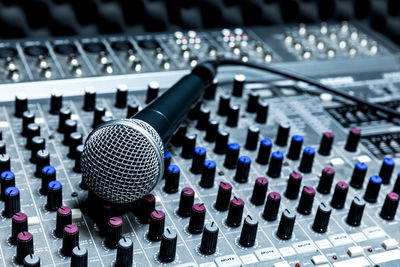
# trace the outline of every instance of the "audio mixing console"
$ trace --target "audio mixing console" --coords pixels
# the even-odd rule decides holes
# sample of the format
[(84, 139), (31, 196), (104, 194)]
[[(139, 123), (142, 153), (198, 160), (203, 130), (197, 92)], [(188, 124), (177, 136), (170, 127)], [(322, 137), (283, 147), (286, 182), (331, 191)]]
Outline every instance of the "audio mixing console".
[(272, 266), (276, 267), (299, 266), (400, 266), (400, 220), (396, 212), (399, 201), (400, 129), (399, 121), (301, 83), (265, 73), (237, 67), (222, 68), (216, 81), (207, 90), (202, 101), (192, 110), (184, 123), (175, 134), (164, 155), (166, 168), (163, 178), (151, 194), (134, 203), (116, 206), (105, 203), (89, 192), (82, 180), (80, 160), (85, 139), (95, 126), (110, 120), (130, 117), (142, 109), (196, 64), (207, 59), (231, 58), (274, 65), (318, 78), (323, 83), (352, 94), (396, 109), (400, 100), (400, 55), (397, 48), (382, 37), (360, 26), (344, 23), (340, 24), (302, 25), (289, 27), (230, 29), (197, 33), (193, 31), (141, 36), (109, 36), (75, 39), (31, 40), (0, 42), (0, 56), (3, 67), (0, 73), (0, 169), (1, 175), (0, 266), (47, 266), (149, 266), (165, 265), (185, 267)]

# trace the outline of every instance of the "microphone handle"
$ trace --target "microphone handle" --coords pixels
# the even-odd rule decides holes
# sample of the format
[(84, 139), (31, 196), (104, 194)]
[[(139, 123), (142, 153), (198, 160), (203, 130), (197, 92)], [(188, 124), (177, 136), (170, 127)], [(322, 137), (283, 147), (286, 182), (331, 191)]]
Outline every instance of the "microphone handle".
[(189, 112), (202, 96), (205, 90), (211, 83), (215, 75), (215, 67), (205, 64), (194, 68), (190, 74), (186, 75), (159, 97), (153, 101), (146, 107), (136, 114), (133, 118), (142, 120), (148, 123), (155, 129), (162, 139), (164, 145), (167, 145), (172, 136), (178, 127), (187, 116)]

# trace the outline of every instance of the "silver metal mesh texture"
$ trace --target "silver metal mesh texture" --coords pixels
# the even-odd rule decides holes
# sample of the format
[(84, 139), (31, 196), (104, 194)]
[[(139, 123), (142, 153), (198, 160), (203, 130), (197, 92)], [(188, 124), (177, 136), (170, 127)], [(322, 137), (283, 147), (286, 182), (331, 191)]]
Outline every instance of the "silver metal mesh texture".
[(155, 130), (148, 124), (140, 120), (130, 119), (122, 120), (112, 121), (101, 126), (93, 131), (86, 140), (82, 157), (82, 167), (83, 179), (91, 191), (104, 200), (114, 203), (128, 203), (138, 199), (148, 194), (156, 185), (163, 171), (163, 146), (161, 138)]

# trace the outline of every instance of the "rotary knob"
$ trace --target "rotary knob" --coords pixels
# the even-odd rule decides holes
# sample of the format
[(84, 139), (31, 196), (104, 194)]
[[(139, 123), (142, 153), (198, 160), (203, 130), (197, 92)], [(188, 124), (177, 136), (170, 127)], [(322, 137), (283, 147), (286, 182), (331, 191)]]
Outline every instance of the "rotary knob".
[(345, 150), (347, 150), (349, 152), (355, 152), (357, 149), (358, 144), (361, 138), (361, 130), (358, 129), (353, 127), (353, 128), (350, 129), (347, 140), (345, 146)]
[(365, 202), (361, 199), (356, 196), (353, 200), (350, 207), (346, 220), (347, 223), (352, 226), (358, 226), (360, 225), (364, 210), (365, 206)]
[(348, 184), (343, 181), (339, 181), (336, 185), (332, 198), (331, 202), (331, 206), (336, 209), (342, 209), (344, 206), (346, 199), (348, 191)]
[(193, 234), (198, 234), (202, 232), (204, 227), (205, 218), (206, 212), (206, 208), (204, 204), (202, 203), (197, 203), (192, 206), (189, 223), (188, 230), (188, 231)]
[(307, 215), (311, 213), (313, 203), (315, 195), (315, 191), (313, 187), (308, 186), (304, 186), (297, 209), (298, 212), (304, 215)]
[(193, 189), (189, 187), (186, 187), (182, 189), (180, 197), (179, 207), (177, 213), (178, 211), (179, 216), (184, 217), (189, 217), (191, 213), (192, 208), (194, 201), (194, 194), (195, 194)]
[(285, 209), (282, 213), (280, 221), (278, 228), (277, 233), (276, 233), (279, 238), (283, 240), (289, 240), (292, 236), (293, 231), (296, 217), (295, 213), (287, 209)]
[(177, 236), (176, 232), (172, 229), (168, 228), (167, 227), (162, 236), (159, 253), (158, 257), (160, 261), (166, 263), (174, 261), (175, 259), (176, 254)]
[(312, 226), (313, 230), (319, 233), (323, 233), (327, 231), (327, 229), (329, 222), (330, 217), (332, 209), (324, 203), (321, 203), (319, 206)]
[(220, 211), (224, 211), (228, 210), (231, 196), (232, 191), (232, 187), (230, 183), (226, 182), (221, 182), (219, 186), (219, 188), (215, 205), (215, 208)]
[(272, 141), (270, 139), (266, 138), (261, 140), (258, 153), (257, 155), (256, 162), (262, 165), (264, 165), (268, 164), (271, 152), (272, 145)]
[(291, 140), (290, 146), (289, 147), (289, 151), (287, 155), (288, 158), (292, 160), (297, 160), (299, 159), (302, 146), (303, 142), (303, 137), (300, 135), (294, 135)]
[(276, 145), (283, 147), (287, 145), (287, 141), (289, 136), (290, 128), (290, 123), (288, 122), (284, 122), (279, 125), (277, 134), (275, 142)]
[(200, 182), (200, 186), (204, 188), (209, 188), (213, 187), (215, 178), (216, 167), (216, 163), (215, 162), (210, 160), (205, 160), (207, 161), (204, 161), (201, 178)]
[(215, 253), (217, 245), (218, 237), (219, 230), (217, 226), (214, 222), (212, 222), (205, 225), (204, 229), (200, 246), (200, 252), (206, 255), (210, 255)]
[(276, 151), (272, 153), (271, 158), (269, 165), (268, 172), (267, 170), (267, 175), (273, 178), (276, 178), (280, 176), (283, 162), (283, 155), (280, 151)]
[(386, 220), (393, 220), (395, 216), (399, 203), (399, 196), (398, 194), (394, 192), (389, 192), (386, 197), (380, 213), (380, 217)]
[(147, 237), (149, 240), (154, 241), (159, 241), (161, 240), (165, 225), (165, 215), (163, 211), (159, 210), (154, 210), (151, 215)]
[(241, 225), (242, 216), (244, 207), (244, 202), (241, 198), (235, 197), (230, 202), (228, 214), (226, 222), (228, 226), (233, 227), (237, 227)]
[(251, 202), (255, 205), (261, 205), (263, 204), (265, 200), (268, 187), (268, 179), (264, 177), (258, 177), (255, 182), (252, 195), (251, 198)]
[(267, 201), (264, 208), (263, 214), (263, 218), (268, 221), (272, 221), (276, 220), (278, 214), (281, 198), (280, 194), (276, 192), (270, 192), (268, 196)]
[(244, 221), (242, 229), (239, 240), (240, 245), (244, 247), (250, 247), (254, 246), (256, 238), (258, 226), (258, 221), (254, 218), (249, 215), (248, 214)]
[(72, 253), (73, 248), (79, 245), (79, 230), (77, 226), (73, 224), (69, 224), (64, 227), (63, 234), (63, 239), (62, 246), (61, 250), (64, 256), (70, 257)]
[(122, 237), (118, 242), (115, 267), (121, 267), (132, 266), (133, 260), (133, 244), (132, 240), (126, 237)]

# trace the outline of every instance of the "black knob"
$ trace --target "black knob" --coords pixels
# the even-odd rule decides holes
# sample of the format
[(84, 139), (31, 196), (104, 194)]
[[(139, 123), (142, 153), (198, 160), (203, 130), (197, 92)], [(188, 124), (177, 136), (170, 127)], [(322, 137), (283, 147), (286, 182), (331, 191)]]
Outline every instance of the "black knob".
[(213, 100), (215, 97), (216, 90), (218, 85), (218, 79), (216, 78), (215, 77), (211, 85), (206, 89), (203, 97), (207, 100)]
[(252, 113), (256, 112), (258, 103), (260, 97), (259, 93), (255, 91), (251, 91), (248, 96), (248, 99), (246, 111), (250, 113)]
[(220, 211), (224, 211), (228, 210), (231, 196), (232, 191), (232, 187), (230, 183), (226, 182), (221, 182), (219, 186), (217, 197), (216, 199), (215, 208)]
[(364, 194), (364, 200), (371, 203), (375, 203), (377, 200), (381, 186), (382, 182), (382, 178), (378, 176), (371, 176)]
[(10, 158), (8, 154), (0, 154), (0, 173), (4, 173), (2, 172), (10, 170)]
[(280, 194), (276, 192), (272, 192), (268, 194), (268, 196), (264, 209), (263, 214), (263, 218), (268, 221), (272, 221), (276, 220), (279, 209), (281, 198)]
[(294, 135), (291, 140), (287, 157), (292, 160), (297, 160), (299, 159), (302, 146), (303, 142), (303, 137), (300, 135)]
[(28, 231), (28, 218), (26, 214), (21, 212), (16, 212), (12, 217), (12, 228), (11, 233), (12, 231), (11, 239), (14, 244), (17, 244), (18, 234), (25, 231)]
[(266, 196), (267, 191), (268, 189), (268, 185), (269, 183), (267, 178), (263, 177), (258, 177), (255, 182), (251, 198), (251, 202), (255, 205), (261, 205), (264, 203)]
[(293, 231), (296, 217), (295, 213), (287, 209), (285, 209), (282, 213), (280, 221), (277, 232), (277, 237), (283, 240), (289, 240), (292, 236)]
[(126, 237), (123, 237), (119, 240), (117, 248), (116, 261), (115, 266), (118, 267), (127, 267), (132, 266), (133, 262), (133, 244), (132, 240)]
[(73, 171), (77, 173), (81, 173), (81, 159), (84, 147), (83, 145), (79, 145), (76, 147), (75, 154), (76, 152), (75, 162), (74, 166)]
[(27, 110), (23, 112), (22, 117), (22, 126), (21, 135), (25, 137), (27, 137), (27, 130), (28, 126), (30, 123), (34, 123), (35, 119), (35, 117), (34, 113), (28, 110)]
[(358, 129), (354, 127), (350, 129), (345, 147), (345, 151), (346, 150), (350, 152), (355, 152), (357, 149), (357, 147), (361, 137), (361, 130)]
[(16, 213), (20, 211), (20, 193), (18, 188), (13, 186), (5, 189), (5, 197), (4, 210), (3, 214), (5, 218), (10, 218)]
[(234, 179), (234, 180), (239, 183), (246, 183), (248, 180), (248, 178), (250, 170), (251, 161), (250, 157), (246, 156), (242, 156), (238, 159), (237, 163), (237, 167), (236, 172)]
[(321, 175), (317, 189), (318, 192), (322, 194), (329, 194), (331, 189), (335, 173), (334, 169), (333, 169), (329, 167), (325, 167), (322, 171)]
[(342, 209), (344, 206), (348, 191), (348, 185), (347, 183), (343, 181), (339, 181), (336, 185), (332, 198), (331, 202), (331, 206), (336, 209)]
[(269, 104), (263, 100), (261, 99), (260, 98), (257, 102), (256, 109), (256, 116), (255, 120), (257, 123), (264, 124), (267, 122), (268, 113), (269, 109)]
[(104, 106), (97, 105), (95, 108), (94, 112), (93, 119), (92, 127), (94, 128), (101, 124), (101, 120), (102, 116), (104, 116), (106, 112), (106, 110)]
[(163, 179), (164, 179), (168, 170), (168, 166), (171, 165), (171, 153), (167, 151), (164, 151), (164, 170)]
[(366, 164), (361, 162), (357, 162), (354, 169), (353, 173), (351, 177), (350, 184), (352, 187), (357, 189), (362, 188), (363, 183), (367, 172), (368, 168)]
[(148, 195), (140, 199), (138, 205), (138, 210), (137, 215), (139, 219), (139, 220), (142, 224), (146, 224), (150, 222), (151, 213), (155, 210), (156, 200), (155, 201), (155, 196), (152, 194), (148, 194)]
[(236, 168), (238, 161), (240, 149), (240, 145), (237, 143), (230, 143), (226, 150), (226, 154), (224, 164), (225, 167), (229, 169), (233, 169)]
[(165, 225), (165, 215), (163, 211), (159, 210), (154, 210), (151, 214), (148, 233), (147, 238), (152, 241), (159, 241), (161, 240)]
[(47, 195), (48, 193), (48, 185), (51, 181), (55, 181), (56, 179), (56, 170), (53, 166), (47, 165), (42, 168), (41, 177), (41, 184), (40, 193), (43, 195)]
[(221, 154), (219, 155), (225, 154), (228, 145), (229, 133), (224, 131), (219, 130), (217, 133), (215, 141), (215, 145), (214, 152), (217, 154)]
[(76, 132), (77, 130), (77, 122), (74, 120), (69, 119), (65, 121), (64, 130), (64, 135), (63, 144), (67, 146), (69, 145), (69, 137), (72, 132)]
[(1, 196), (1, 200), (5, 200), (5, 190), (9, 187), (15, 187), (15, 175), (13, 172), (9, 171), (5, 171), (1, 173), (0, 180)]
[(115, 101), (115, 107), (120, 108), (125, 108), (127, 103), (128, 89), (128, 88), (125, 84), (121, 84), (117, 86), (116, 96)]
[(304, 186), (302, 192), (297, 209), (298, 212), (304, 215), (307, 215), (311, 213), (312, 209), (312, 207), (315, 195), (315, 191), (313, 187), (308, 186)]
[(93, 111), (95, 107), (96, 99), (96, 89), (93, 87), (89, 87), (85, 88), (84, 102), (83, 109), (86, 111)]
[(226, 116), (228, 113), (231, 98), (230, 95), (226, 94), (221, 94), (219, 98), (219, 102), (217, 114), (221, 116)]
[(205, 137), (204, 138), (205, 141), (209, 142), (213, 142), (216, 140), (217, 132), (218, 132), (219, 122), (215, 120), (209, 120), (207, 124)]
[(285, 196), (289, 199), (297, 199), (299, 193), (302, 180), (302, 176), (299, 172), (293, 171), (289, 176), (285, 193)]
[(287, 145), (287, 141), (289, 136), (290, 128), (290, 123), (288, 122), (284, 122), (280, 124), (279, 125), (275, 142), (276, 145), (281, 146), (283, 147)]
[(32, 234), (31, 233), (27, 231), (23, 231), (18, 234), (17, 239), (16, 259), (17, 263), (22, 264), (24, 259), (26, 256), (34, 253), (33, 238)]
[(61, 91), (59, 90), (55, 90), (51, 92), (50, 104), (50, 108), (49, 112), (54, 115), (59, 113), (60, 109), (62, 108), (63, 100), (63, 96)]
[(63, 237), (63, 232), (65, 227), (68, 225), (72, 224), (72, 213), (71, 209), (67, 206), (61, 206), (61, 207), (57, 209), (56, 222), (56, 227), (54, 233), (57, 237)]
[(229, 209), (228, 214), (226, 221), (226, 224), (231, 227), (237, 227), (241, 225), (242, 216), (244, 207), (244, 202), (241, 198), (235, 197), (234, 196), (229, 205)]
[(200, 186), (204, 188), (209, 188), (213, 187), (215, 178), (216, 168), (216, 164), (215, 162), (210, 160), (205, 160), (207, 161), (204, 161), (201, 178), (200, 182)]
[(151, 102), (153, 100), (158, 97), (158, 92), (159, 94), (160, 87), (159, 83), (153, 81), (148, 84), (147, 90), (146, 101), (145, 103), (147, 104)]
[(175, 193), (178, 191), (180, 175), (180, 170), (178, 166), (174, 165), (169, 165), (167, 171), (165, 178), (165, 184), (164, 191), (167, 193)]
[(168, 228), (166, 228), (162, 236), (159, 253), (158, 257), (161, 262), (165, 262), (165, 263), (174, 261), (176, 253), (177, 237), (175, 230)]
[(188, 230), (188, 231), (193, 234), (198, 234), (202, 232), (204, 227), (205, 218), (206, 212), (206, 208), (204, 204), (202, 203), (197, 203), (192, 206), (189, 223)]
[(195, 106), (190, 110), (187, 116), (190, 120), (197, 120), (199, 116), (201, 107), (202, 105), (201, 101), (199, 102), (197, 102)]
[(50, 182), (49, 183), (47, 187), (48, 187), (47, 202), (46, 208), (50, 211), (55, 211), (62, 206), (62, 186), (60, 182), (55, 180)]
[(67, 156), (71, 159), (75, 159), (77, 157), (77, 153), (76, 148), (80, 145), (82, 144), (83, 136), (80, 132), (74, 132), (70, 134), (69, 139), (69, 151)]
[(260, 129), (256, 126), (253, 125), (248, 128), (246, 140), (245, 147), (247, 150), (251, 150), (252, 151), (257, 149), (259, 135)]
[(306, 173), (310, 173), (312, 170), (313, 162), (315, 154), (315, 149), (311, 147), (308, 146), (304, 148), (300, 164), (299, 169), (301, 172)]
[(273, 178), (276, 178), (280, 176), (282, 167), (283, 159), (283, 155), (280, 151), (276, 151), (272, 153), (271, 158), (271, 159), (267, 173), (267, 175)]
[(226, 125), (232, 127), (237, 127), (238, 121), (239, 120), (240, 106), (235, 104), (230, 104), (227, 115)]
[(28, 100), (26, 95), (22, 93), (17, 95), (16, 94), (15, 101), (15, 114), (14, 112), (15, 117), (20, 118), (22, 117), (23, 111), (24, 113), (27, 109), (28, 111)]
[(215, 223), (211, 222), (212, 223), (207, 223), (204, 228), (204, 229), (200, 246), (200, 251), (202, 254), (209, 255), (214, 254), (216, 251), (219, 229)]
[(244, 84), (246, 80), (246, 76), (242, 74), (236, 74), (234, 77), (233, 89), (232, 90), (232, 95), (238, 97), (242, 97), (243, 94)]
[(39, 136), (36, 136), (32, 138), (31, 145), (31, 154), (30, 161), (31, 163), (35, 163), (36, 161), (36, 156), (38, 151), (41, 150), (45, 149), (46, 144), (44, 138)]
[(72, 251), (71, 258), (71, 267), (87, 267), (88, 265), (88, 253), (87, 249), (78, 245), (79, 246), (74, 247)]
[(199, 113), (197, 117), (197, 121), (196, 128), (199, 130), (206, 130), (209, 120), (211, 111), (209, 110), (211, 109), (204, 105), (201, 105), (200, 110), (199, 108)]
[(270, 155), (271, 154), (272, 142), (270, 139), (266, 138), (261, 140), (258, 153), (256, 159), (257, 163), (264, 165), (268, 164)]
[(134, 116), (139, 110), (139, 105), (135, 102), (131, 103), (128, 106), (127, 114), (127, 118), (130, 118)]
[(33, 254), (29, 254), (28, 256), (27, 254), (23, 260), (23, 266), (26, 267), (40, 267), (40, 259), (37, 255)]
[(399, 203), (399, 196), (398, 194), (394, 192), (391, 192), (387, 194), (383, 205), (380, 213), (380, 217), (386, 220), (393, 220), (395, 216)]
[(395, 163), (393, 159), (391, 158), (384, 158), (384, 160), (383, 160), (379, 174), (379, 175), (382, 179), (382, 183), (385, 184), (389, 184), (391, 179), (392, 174), (395, 166)]
[(33, 137), (38, 136), (40, 136), (40, 126), (34, 123), (29, 123), (26, 130), (27, 143), (26, 141), (26, 148), (30, 150), (31, 148), (32, 150), (32, 141)]
[(108, 221), (108, 225), (106, 234), (105, 243), (107, 247), (113, 249), (117, 248), (118, 241), (121, 239), (122, 235), (122, 227), (123, 223), (122, 218), (118, 217), (111, 217)]
[(182, 124), (176, 132), (173, 137), (172, 136), (171, 142), (174, 146), (178, 146), (176, 147), (182, 146), (183, 142), (184, 139), (187, 131), (187, 126), (186, 124)]
[(36, 155), (36, 163), (35, 176), (39, 178), (40, 178), (42, 173), (42, 169), (46, 166), (50, 165), (50, 155), (48, 151), (49, 150), (39, 150)]
[(328, 131), (329, 132), (324, 132), (321, 139), (319, 148), (318, 153), (321, 155), (325, 156), (329, 156), (331, 151), (334, 140), (334, 135), (333, 133)]
[(63, 237), (62, 246), (61, 250), (64, 256), (70, 257), (72, 253), (73, 248), (79, 245), (79, 230), (77, 226), (73, 224), (69, 224), (64, 227), (63, 233)]
[(63, 133), (65, 129), (65, 124), (66, 120), (70, 119), (71, 117), (71, 111), (69, 107), (64, 107), (60, 109), (59, 114), (58, 132)]
[(182, 148), (181, 156), (186, 159), (189, 159), (193, 157), (196, 143), (196, 134), (191, 134), (187, 133), (184, 138)]
[(5, 154), (6, 152), (6, 145), (4, 141), (0, 140), (0, 154)]
[(360, 225), (364, 210), (365, 206), (365, 202), (360, 198), (356, 196), (353, 200), (350, 207), (346, 220), (347, 223), (352, 226), (358, 226)]
[(181, 192), (179, 205), (178, 212), (179, 216), (184, 217), (189, 217), (191, 213), (192, 208), (194, 203), (194, 196), (195, 194), (193, 189), (189, 187), (184, 187)]
[(313, 230), (319, 233), (325, 233), (327, 230), (332, 209), (324, 203), (321, 203), (319, 206), (312, 226)]
[(239, 240), (240, 245), (244, 247), (250, 247), (254, 246), (256, 238), (258, 226), (258, 221), (254, 218), (253, 218), (249, 215), (248, 214), (244, 221)]
[[(396, 179), (396, 182), (395, 183), (392, 191), (398, 194), (400, 194), (400, 173), (399, 173)], [(1, 156), (0, 154), (0, 158), (1, 160)]]
[(200, 174), (202, 171), (203, 166), (206, 156), (206, 149), (202, 147), (196, 147), (194, 150), (194, 155), (192, 161), (191, 172), (195, 174)]

